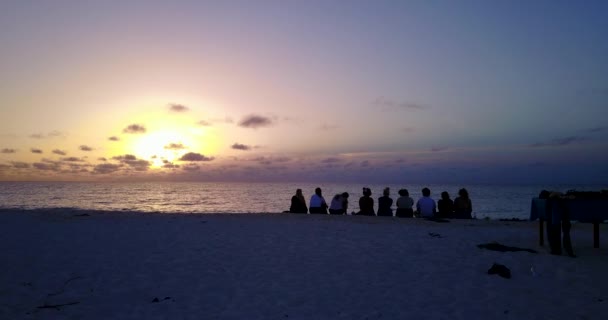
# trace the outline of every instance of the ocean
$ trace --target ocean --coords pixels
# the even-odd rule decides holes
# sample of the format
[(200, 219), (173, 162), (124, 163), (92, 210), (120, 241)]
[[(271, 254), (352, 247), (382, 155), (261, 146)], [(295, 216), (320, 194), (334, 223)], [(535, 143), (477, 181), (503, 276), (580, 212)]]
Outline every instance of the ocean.
[(391, 197), (396, 200), (398, 196), (397, 191), (402, 188), (407, 188), (415, 201), (420, 197), (422, 187), (429, 187), (435, 200), (439, 198), (441, 191), (447, 191), (453, 200), (457, 195), (458, 190), (463, 187), (468, 189), (473, 205), (473, 213), (477, 218), (504, 219), (514, 218), (525, 219), (529, 217), (531, 201), (542, 189), (565, 191), (572, 189), (587, 191), (608, 189), (608, 186), (576, 185), (537, 185), (515, 186), (485, 185), (402, 185), (367, 185), (328, 183), (324, 184), (296, 183), (240, 183), (142, 182), (125, 183), (103, 182), (0, 182), (0, 208), (36, 209), (49, 208), (65, 208), (116, 211), (164, 212), (179, 213), (279, 213), (289, 209), (291, 198), (297, 188), (302, 188), (306, 200), (310, 199), (316, 187), (321, 187), (328, 204), (334, 194), (346, 191), (350, 194), (349, 212), (358, 210), (358, 201), (363, 186), (371, 188), (376, 202), (385, 187), (391, 187)]

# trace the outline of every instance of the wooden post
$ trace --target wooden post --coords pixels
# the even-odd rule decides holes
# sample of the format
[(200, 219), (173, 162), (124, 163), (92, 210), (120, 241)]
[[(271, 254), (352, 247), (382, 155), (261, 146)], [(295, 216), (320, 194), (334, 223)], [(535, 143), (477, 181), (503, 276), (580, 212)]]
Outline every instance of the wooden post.
[(594, 222), (593, 223), (593, 234), (594, 248), (599, 248), (599, 223), (600, 222), (596, 221)]
[(544, 245), (544, 235), (543, 218), (539, 218), (539, 245), (542, 246)]

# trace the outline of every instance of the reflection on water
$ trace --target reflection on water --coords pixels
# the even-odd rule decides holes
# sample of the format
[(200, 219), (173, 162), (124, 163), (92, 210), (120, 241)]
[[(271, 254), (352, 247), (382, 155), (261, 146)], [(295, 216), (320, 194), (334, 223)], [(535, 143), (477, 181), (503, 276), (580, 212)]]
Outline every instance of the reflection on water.
[[(0, 207), (29, 209), (38, 208), (68, 207), (81, 209), (142, 211), (147, 212), (214, 213), (248, 213), (281, 212), (289, 208), (291, 197), (297, 188), (302, 188), (307, 201), (313, 193), (315, 187), (320, 186), (327, 201), (336, 193), (349, 192), (351, 196), (349, 211), (358, 210), (358, 201), (363, 185), (345, 184), (275, 183), (173, 183), (169, 182), (153, 183), (68, 183), (0, 182)], [(569, 189), (588, 190), (608, 189), (608, 186), (503, 186), (471, 185), (466, 187), (469, 191), (474, 205), (474, 213), (478, 218), (489, 217), (494, 219), (503, 218), (528, 218), (531, 198), (537, 195), (541, 189), (561, 190), (565, 191)], [(416, 200), (421, 196), (422, 185), (369, 185), (375, 199), (379, 197), (383, 188), (389, 186), (394, 199), (398, 198), (397, 191), (401, 188), (407, 188), (410, 192), (410, 196)], [(438, 199), (441, 191), (448, 191), (453, 199), (461, 185), (429, 185), (434, 199)]]

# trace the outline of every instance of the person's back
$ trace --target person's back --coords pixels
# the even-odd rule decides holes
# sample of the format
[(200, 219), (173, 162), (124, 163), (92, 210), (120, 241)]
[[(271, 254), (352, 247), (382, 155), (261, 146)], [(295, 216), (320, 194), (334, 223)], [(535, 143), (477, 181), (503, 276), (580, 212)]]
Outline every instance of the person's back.
[(472, 203), (469, 197), (468, 192), (466, 189), (463, 188), (459, 190), (459, 196), (454, 201), (454, 206), (455, 218), (468, 219), (472, 219)]
[(434, 217), (436, 210), (436, 205), (434, 200), (430, 198), (430, 191), (427, 187), (422, 190), (423, 197), (418, 200), (417, 205), (417, 209), (420, 215), (425, 218), (430, 218)]
[(385, 188), (384, 191), (383, 196), (378, 198), (378, 213), (377, 211), (378, 216), (391, 216), (393, 215), (391, 207), (393, 202), (393, 199), (389, 197), (390, 192), (389, 188)]
[(363, 195), (359, 200), (359, 204), (360, 210), (358, 214), (359, 215), (367, 215), (371, 216), (375, 215), (374, 206), (374, 201), (372, 197), (371, 199), (371, 190), (368, 188), (364, 188), (363, 191)]
[(442, 199), (438, 200), (437, 207), (438, 205), (438, 214), (440, 218), (452, 218), (454, 209), (454, 203), (450, 198), (448, 193), (444, 191), (441, 195)]
[(321, 189), (320, 188), (316, 188), (315, 190), (315, 194), (311, 197), (310, 201), (309, 212), (312, 214), (327, 214), (327, 205), (324, 198), (323, 198)]
[(407, 189), (402, 189), (398, 191), (400, 196), (397, 200), (396, 205), (397, 206), (396, 215), (398, 217), (409, 217), (409, 218), (413, 217), (413, 211), (412, 207), (414, 204), (413, 198), (409, 197), (409, 193)]
[(297, 194), (293, 196), (291, 200), (290, 213), (302, 213), (306, 214), (308, 211), (304, 197), (303, 197), (301, 189), (297, 189), (296, 193)]
[(345, 203), (343, 198), (341, 194), (336, 194), (333, 198), (330, 205), (329, 209), (329, 213), (332, 214), (338, 215), (345, 214), (346, 208), (343, 207)]

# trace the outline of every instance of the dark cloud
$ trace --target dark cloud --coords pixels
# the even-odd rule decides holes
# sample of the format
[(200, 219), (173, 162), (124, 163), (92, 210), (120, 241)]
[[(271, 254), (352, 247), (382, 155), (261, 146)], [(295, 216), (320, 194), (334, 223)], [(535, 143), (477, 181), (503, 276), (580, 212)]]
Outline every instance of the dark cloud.
[(120, 139), (120, 138), (116, 136), (112, 136), (107, 139), (110, 141), (119, 141)]
[(12, 166), (15, 168), (19, 169), (23, 169), (30, 168), (30, 164), (29, 163), (14, 161), (16, 162), (11, 162)]
[(82, 145), (78, 147), (80, 148), (79, 149), (83, 151), (90, 152), (88, 151), (93, 151), (94, 149), (86, 145)]
[(47, 163), (37, 162), (32, 164), (35, 169), (46, 171), (58, 171), (60, 170), (60, 166), (53, 164)]
[(365, 160), (360, 163), (360, 167), (369, 167), (370, 165), (370, 161), (366, 160)]
[(146, 128), (142, 125), (138, 124), (132, 124), (127, 127), (123, 129), (123, 133), (136, 134), (144, 133), (146, 132)]
[(608, 127), (604, 126), (602, 127), (598, 127), (590, 128), (584, 131), (591, 133), (595, 133), (602, 132), (608, 130)]
[(136, 156), (129, 154), (125, 154), (127, 155), (117, 156), (112, 157), (112, 159), (117, 160), (122, 162), (123, 161), (132, 161), (137, 160)]
[(41, 154), (44, 152), (40, 149), (35, 148), (31, 148), (31, 150), (30, 150), (32, 153)]
[(169, 107), (170, 111), (175, 112), (185, 112), (189, 110), (189, 108), (181, 104), (169, 104)]
[(104, 163), (105, 164), (100, 164), (96, 165), (93, 169), (93, 173), (98, 174), (108, 174), (120, 170), (121, 166), (116, 164)]
[(587, 141), (588, 139), (587, 137), (579, 136), (567, 136), (569, 137), (557, 138), (552, 140), (548, 142), (536, 143), (529, 145), (531, 147), (549, 147), (564, 146), (573, 144)]
[(200, 170), (200, 166), (192, 164), (189, 164), (184, 166), (181, 168), (185, 171), (193, 172), (194, 171), (198, 171)]
[(431, 148), (431, 151), (434, 152), (438, 152), (445, 151), (449, 149), (448, 147), (435, 147)]
[(84, 162), (84, 160), (80, 158), (76, 157), (68, 157), (60, 159), (65, 162)]
[(162, 167), (163, 168), (172, 169), (176, 169), (180, 167), (180, 166), (169, 162), (165, 162)]
[(253, 149), (252, 148), (252, 147), (248, 145), (238, 143), (234, 143), (231, 147), (233, 149), (237, 150), (241, 150), (245, 151)]
[(393, 109), (419, 110), (427, 109), (431, 107), (425, 104), (421, 104), (410, 102), (399, 102), (381, 97), (373, 101), (373, 105), (381, 108), (386, 111)]
[(57, 130), (54, 130), (45, 135), (46, 134), (40, 133), (38, 133), (29, 135), (30, 138), (37, 139), (53, 138), (58, 137), (65, 137), (66, 135), (65, 133)]
[(178, 160), (182, 161), (201, 162), (211, 161), (214, 160), (214, 157), (207, 157), (199, 153), (196, 153), (190, 152), (185, 154)]
[(200, 120), (198, 123), (198, 125), (205, 126), (211, 126), (212, 124), (213, 123), (204, 120)]
[(187, 148), (181, 143), (171, 143), (168, 145), (164, 146), (164, 149), (173, 150), (182, 150)]
[(5, 170), (7, 170), (12, 167), (9, 165), (4, 164), (0, 164), (0, 171)]
[(342, 160), (339, 158), (334, 157), (330, 157), (325, 159), (324, 159), (320, 162), (325, 163), (334, 163), (339, 162)]
[(249, 115), (242, 119), (238, 124), (238, 126), (246, 128), (250, 128), (255, 129), (259, 128), (266, 127), (273, 125), (273, 122), (271, 118), (266, 117), (258, 115)]
[(1, 150), (0, 149), (0, 153), (7, 154), (12, 154), (17, 152), (17, 150), (15, 149), (5, 148)]
[(100, 157), (99, 159), (98, 157), (98, 161), (101, 161), (106, 162), (107, 160), (108, 159), (104, 157)]
[(54, 154), (65, 156), (67, 153), (64, 151), (57, 149), (56, 149), (51, 152)]
[(29, 135), (30, 138), (37, 139), (43, 139), (45, 136), (43, 134), (37, 133), (39, 134), (33, 134)]

